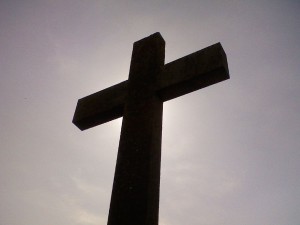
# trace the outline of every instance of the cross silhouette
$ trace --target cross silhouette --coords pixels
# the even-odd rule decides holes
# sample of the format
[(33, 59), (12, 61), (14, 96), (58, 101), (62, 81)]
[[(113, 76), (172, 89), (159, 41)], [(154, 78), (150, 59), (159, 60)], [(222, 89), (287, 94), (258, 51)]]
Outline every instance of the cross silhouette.
[(226, 55), (220, 43), (218, 43), (164, 65), (165, 51), (165, 42), (160, 33), (156, 33), (134, 43), (128, 80), (78, 100), (73, 122), (79, 129), (84, 130), (123, 116), (120, 140), (108, 220), (108, 225), (158, 225), (161, 148), (163, 102), (219, 82), (229, 79), (229, 74)]

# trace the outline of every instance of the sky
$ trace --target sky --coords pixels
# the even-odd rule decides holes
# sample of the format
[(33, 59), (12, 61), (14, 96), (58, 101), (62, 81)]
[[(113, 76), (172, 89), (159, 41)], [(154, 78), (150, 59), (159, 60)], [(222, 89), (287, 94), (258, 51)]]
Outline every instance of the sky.
[(128, 74), (133, 43), (156, 32), (160, 32), (166, 42), (166, 63), (204, 48), (220, 41), (226, 53), (231, 78), (225, 81), (164, 103), (159, 225), (274, 225), (300, 225), (300, 100), (300, 52), (299, 42), (300, 38), (300, 2), (295, 0), (159, 0), (146, 1), (130, 0), (117, 1), (113, 0), (1, 0), (0, 5), (0, 212), (0, 225), (106, 225), (122, 120), (118, 119), (82, 132), (71, 122), (78, 99), (128, 79)]

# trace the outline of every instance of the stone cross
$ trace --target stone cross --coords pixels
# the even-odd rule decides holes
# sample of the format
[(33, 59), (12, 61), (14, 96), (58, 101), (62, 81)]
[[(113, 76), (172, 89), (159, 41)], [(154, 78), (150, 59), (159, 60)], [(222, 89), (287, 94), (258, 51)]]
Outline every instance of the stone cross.
[(164, 65), (165, 51), (165, 43), (160, 33), (156, 33), (134, 43), (128, 80), (78, 100), (73, 122), (79, 129), (84, 130), (123, 116), (120, 139), (108, 220), (108, 225), (158, 225), (161, 149), (163, 102), (219, 82), (229, 79), (229, 75), (226, 55), (220, 43), (218, 43)]

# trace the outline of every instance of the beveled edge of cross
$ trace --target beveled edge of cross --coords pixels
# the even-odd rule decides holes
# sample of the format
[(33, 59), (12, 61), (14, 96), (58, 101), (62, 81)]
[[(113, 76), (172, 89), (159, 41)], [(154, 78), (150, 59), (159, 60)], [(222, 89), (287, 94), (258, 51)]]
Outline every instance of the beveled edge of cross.
[[(166, 101), (225, 80), (229, 78), (229, 73), (226, 54), (219, 42), (210, 46), (178, 59), (164, 65), (161, 72), (158, 77), (157, 87), (156, 91), (161, 100)], [(72, 121), (81, 131), (110, 121), (118, 118), (122, 116), (125, 103), (127, 98), (128, 87), (129, 79), (120, 83), (90, 95), (78, 100), (74, 116)], [(134, 43), (134, 44), (147, 38), (159, 39), (164, 41), (160, 33), (157, 32)]]

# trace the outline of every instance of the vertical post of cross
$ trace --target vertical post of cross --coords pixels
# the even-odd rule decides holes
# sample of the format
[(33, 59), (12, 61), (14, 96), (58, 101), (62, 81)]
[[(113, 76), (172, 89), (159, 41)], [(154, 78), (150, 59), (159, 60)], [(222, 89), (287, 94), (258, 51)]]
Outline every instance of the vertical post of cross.
[(108, 221), (108, 225), (158, 225), (159, 198), (160, 169), (163, 102), (157, 95), (156, 90), (157, 88), (158, 76), (164, 65), (165, 42), (158, 32), (148, 37), (134, 43), (128, 83), (128, 97), (124, 109), (122, 126), (116, 167)]

